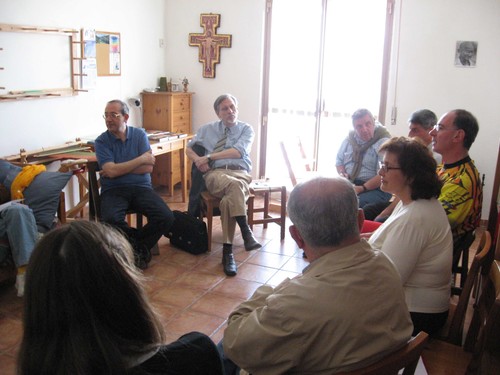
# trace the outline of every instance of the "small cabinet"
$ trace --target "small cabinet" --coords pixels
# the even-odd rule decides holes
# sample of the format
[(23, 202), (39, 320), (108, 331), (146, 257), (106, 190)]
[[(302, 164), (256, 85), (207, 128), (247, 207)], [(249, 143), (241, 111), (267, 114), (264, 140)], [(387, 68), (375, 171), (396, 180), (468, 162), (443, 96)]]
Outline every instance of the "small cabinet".
[[(185, 92), (142, 92), (143, 116), (143, 127), (147, 130), (156, 130), (169, 131), (177, 133), (191, 134), (192, 102), (192, 97), (193, 93)], [(178, 152), (173, 152), (158, 156), (156, 164), (152, 174), (152, 179), (153, 185), (167, 186), (171, 195), (173, 194), (174, 186), (181, 181), (181, 176), (180, 157)]]

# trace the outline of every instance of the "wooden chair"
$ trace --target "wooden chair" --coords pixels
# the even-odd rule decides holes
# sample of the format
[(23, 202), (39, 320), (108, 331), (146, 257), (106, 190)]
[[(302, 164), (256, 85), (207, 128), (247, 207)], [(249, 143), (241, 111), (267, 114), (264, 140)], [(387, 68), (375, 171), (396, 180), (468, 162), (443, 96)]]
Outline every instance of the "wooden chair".
[(404, 347), (393, 353), (388, 355), (379, 361), (364, 368), (348, 372), (338, 373), (336, 375), (395, 375), (401, 372), (399, 371), (403, 369), (402, 375), (414, 375), (420, 356), (426, 345), (428, 340), (428, 334), (422, 331), (420, 332), (407, 343)]
[(429, 374), (439, 373), (462, 374), (500, 374), (500, 346), (499, 342), (500, 334), (500, 265), (497, 261), (493, 261), (477, 302), (474, 307), (474, 311), (472, 319), (463, 348), (440, 340), (432, 340), (422, 354), (424, 364)]
[[(301, 143), (300, 139), (299, 139), (296, 146), (298, 151), (295, 153), (290, 153), (287, 144), (283, 141), (280, 142), (280, 146), (282, 153), (289, 175), (291, 182), (292, 187), (296, 186), (301, 180), (314, 177), (317, 173), (313, 169), (310, 162), (306, 157), (305, 152)], [(298, 155), (294, 158), (291, 158), (291, 155)]]
[[(453, 253), (452, 273), (455, 283), (458, 275), (460, 278), (459, 285), (453, 285), (452, 290), (452, 295), (460, 295), (465, 285), (468, 273), (469, 261), (469, 250), (475, 239), (475, 231), (469, 231), (462, 236), (455, 244), (454, 242)], [(483, 174), (479, 182), (484, 190), (485, 180), (485, 174)], [(478, 197), (482, 202), (482, 196)]]
[[(218, 211), (221, 199), (212, 195), (206, 190), (201, 192), (200, 199), (201, 197), (200, 217), (202, 221), (205, 216), (207, 219), (208, 249), (208, 253), (211, 251), (212, 243), (212, 239), (213, 217), (218, 215), (220, 211)], [(248, 208), (247, 212), (248, 218), (253, 217), (254, 199), (254, 195), (251, 193), (247, 201)], [(249, 226), (250, 224), (250, 218), (249, 220)]]
[[(255, 199), (253, 199), (248, 201), (248, 224), (252, 230), (254, 224), (263, 224), (264, 229), (266, 229), (269, 223), (275, 223), (281, 226), (280, 239), (284, 241), (286, 228), (286, 205), (287, 197), (286, 186), (275, 186), (271, 185), (266, 182), (263, 183), (258, 182), (250, 184), (251, 192), (254, 196), (262, 196), (264, 199), (263, 206), (258, 208), (254, 206)], [(279, 216), (270, 214), (270, 198), (272, 193), (280, 193), (280, 209)], [(256, 213), (262, 213), (262, 217), (257, 218), (253, 215)]]
[(452, 344), (460, 346), (462, 345), (463, 333), (465, 318), (471, 294), (474, 286), (480, 278), (481, 272), (487, 262), (489, 253), (492, 249), (491, 244), (491, 235), (486, 229), (482, 235), (475, 255), (471, 265), (462, 291), (459, 297), (457, 304), (450, 304), (450, 312), (451, 322), (447, 334), (439, 338)]
[[(453, 254), (452, 273), (454, 285), (452, 285), (452, 295), (460, 295), (465, 286), (468, 274), (469, 262), (469, 258), (470, 246), (474, 243), (475, 237), (475, 232), (471, 231), (466, 233), (461, 239), (454, 243), (453, 250)], [(459, 283), (460, 284), (456, 285), (457, 281), (456, 280), (459, 275)]]
[[(250, 195), (247, 201), (247, 218), (249, 226), (252, 230), (254, 225), (263, 224), (265, 230), (269, 223), (275, 223), (281, 226), (280, 239), (284, 241), (286, 229), (286, 186), (275, 186), (263, 184), (259, 185), (252, 184), (250, 188)], [(208, 246), (208, 251), (211, 252), (212, 235), (213, 221), (213, 217), (220, 214), (219, 208), (220, 198), (215, 197), (205, 190), (200, 195), (201, 200), (200, 219), (207, 218)], [(274, 192), (280, 193), (282, 202), (279, 215), (274, 216), (270, 214), (270, 194)], [(263, 196), (263, 204), (260, 208), (255, 206), (255, 196)], [(262, 213), (261, 217), (256, 217), (255, 214)]]

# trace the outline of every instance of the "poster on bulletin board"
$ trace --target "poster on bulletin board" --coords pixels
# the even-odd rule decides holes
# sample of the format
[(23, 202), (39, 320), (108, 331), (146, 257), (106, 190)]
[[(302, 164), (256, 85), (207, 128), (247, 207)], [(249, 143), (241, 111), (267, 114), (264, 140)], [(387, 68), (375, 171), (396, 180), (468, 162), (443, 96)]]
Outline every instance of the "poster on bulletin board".
[(81, 87), (85, 89), (95, 89), (96, 87), (97, 68), (96, 55), (96, 34), (94, 29), (82, 29), (82, 41), (83, 41), (81, 54), (83, 58), (81, 62), (81, 71), (82, 75), (81, 80)]
[(121, 76), (121, 58), (120, 33), (110, 32), (96, 31), (96, 44), (97, 76)]

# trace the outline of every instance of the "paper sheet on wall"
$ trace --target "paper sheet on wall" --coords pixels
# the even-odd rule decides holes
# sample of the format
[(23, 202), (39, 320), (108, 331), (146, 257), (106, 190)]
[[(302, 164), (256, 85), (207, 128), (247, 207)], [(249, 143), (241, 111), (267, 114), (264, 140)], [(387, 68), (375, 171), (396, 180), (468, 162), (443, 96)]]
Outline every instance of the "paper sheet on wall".
[(90, 58), (82, 60), (82, 74), (83, 74), (82, 78), (81, 87), (84, 89), (93, 89), (96, 87), (97, 75), (97, 64), (95, 58)]

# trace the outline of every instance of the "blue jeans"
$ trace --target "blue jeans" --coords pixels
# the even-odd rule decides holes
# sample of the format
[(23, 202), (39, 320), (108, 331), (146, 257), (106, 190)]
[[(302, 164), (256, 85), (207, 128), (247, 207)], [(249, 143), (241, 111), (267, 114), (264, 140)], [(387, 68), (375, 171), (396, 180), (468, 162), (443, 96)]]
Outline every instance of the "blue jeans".
[(16, 267), (20, 267), (28, 264), (32, 252), (38, 237), (36, 221), (33, 212), (28, 206), (20, 204), (13, 204), (0, 212), (0, 237), (7, 236), (9, 242), (10, 248)]
[[(168, 235), (168, 232), (174, 220), (174, 215), (162, 198), (152, 188), (132, 187), (121, 187), (109, 189), (101, 194), (101, 220), (120, 229), (126, 234), (134, 249), (139, 248), (144, 245), (149, 249), (153, 247), (163, 235)], [(140, 229), (132, 228), (128, 225), (125, 219), (126, 212), (130, 210), (147, 217), (147, 224)]]
[(392, 194), (384, 192), (378, 188), (376, 189), (372, 190), (359, 194), (358, 198), (359, 200), (359, 207), (362, 208), (366, 205), (369, 204), (383, 202), (388, 202), (392, 196)]

